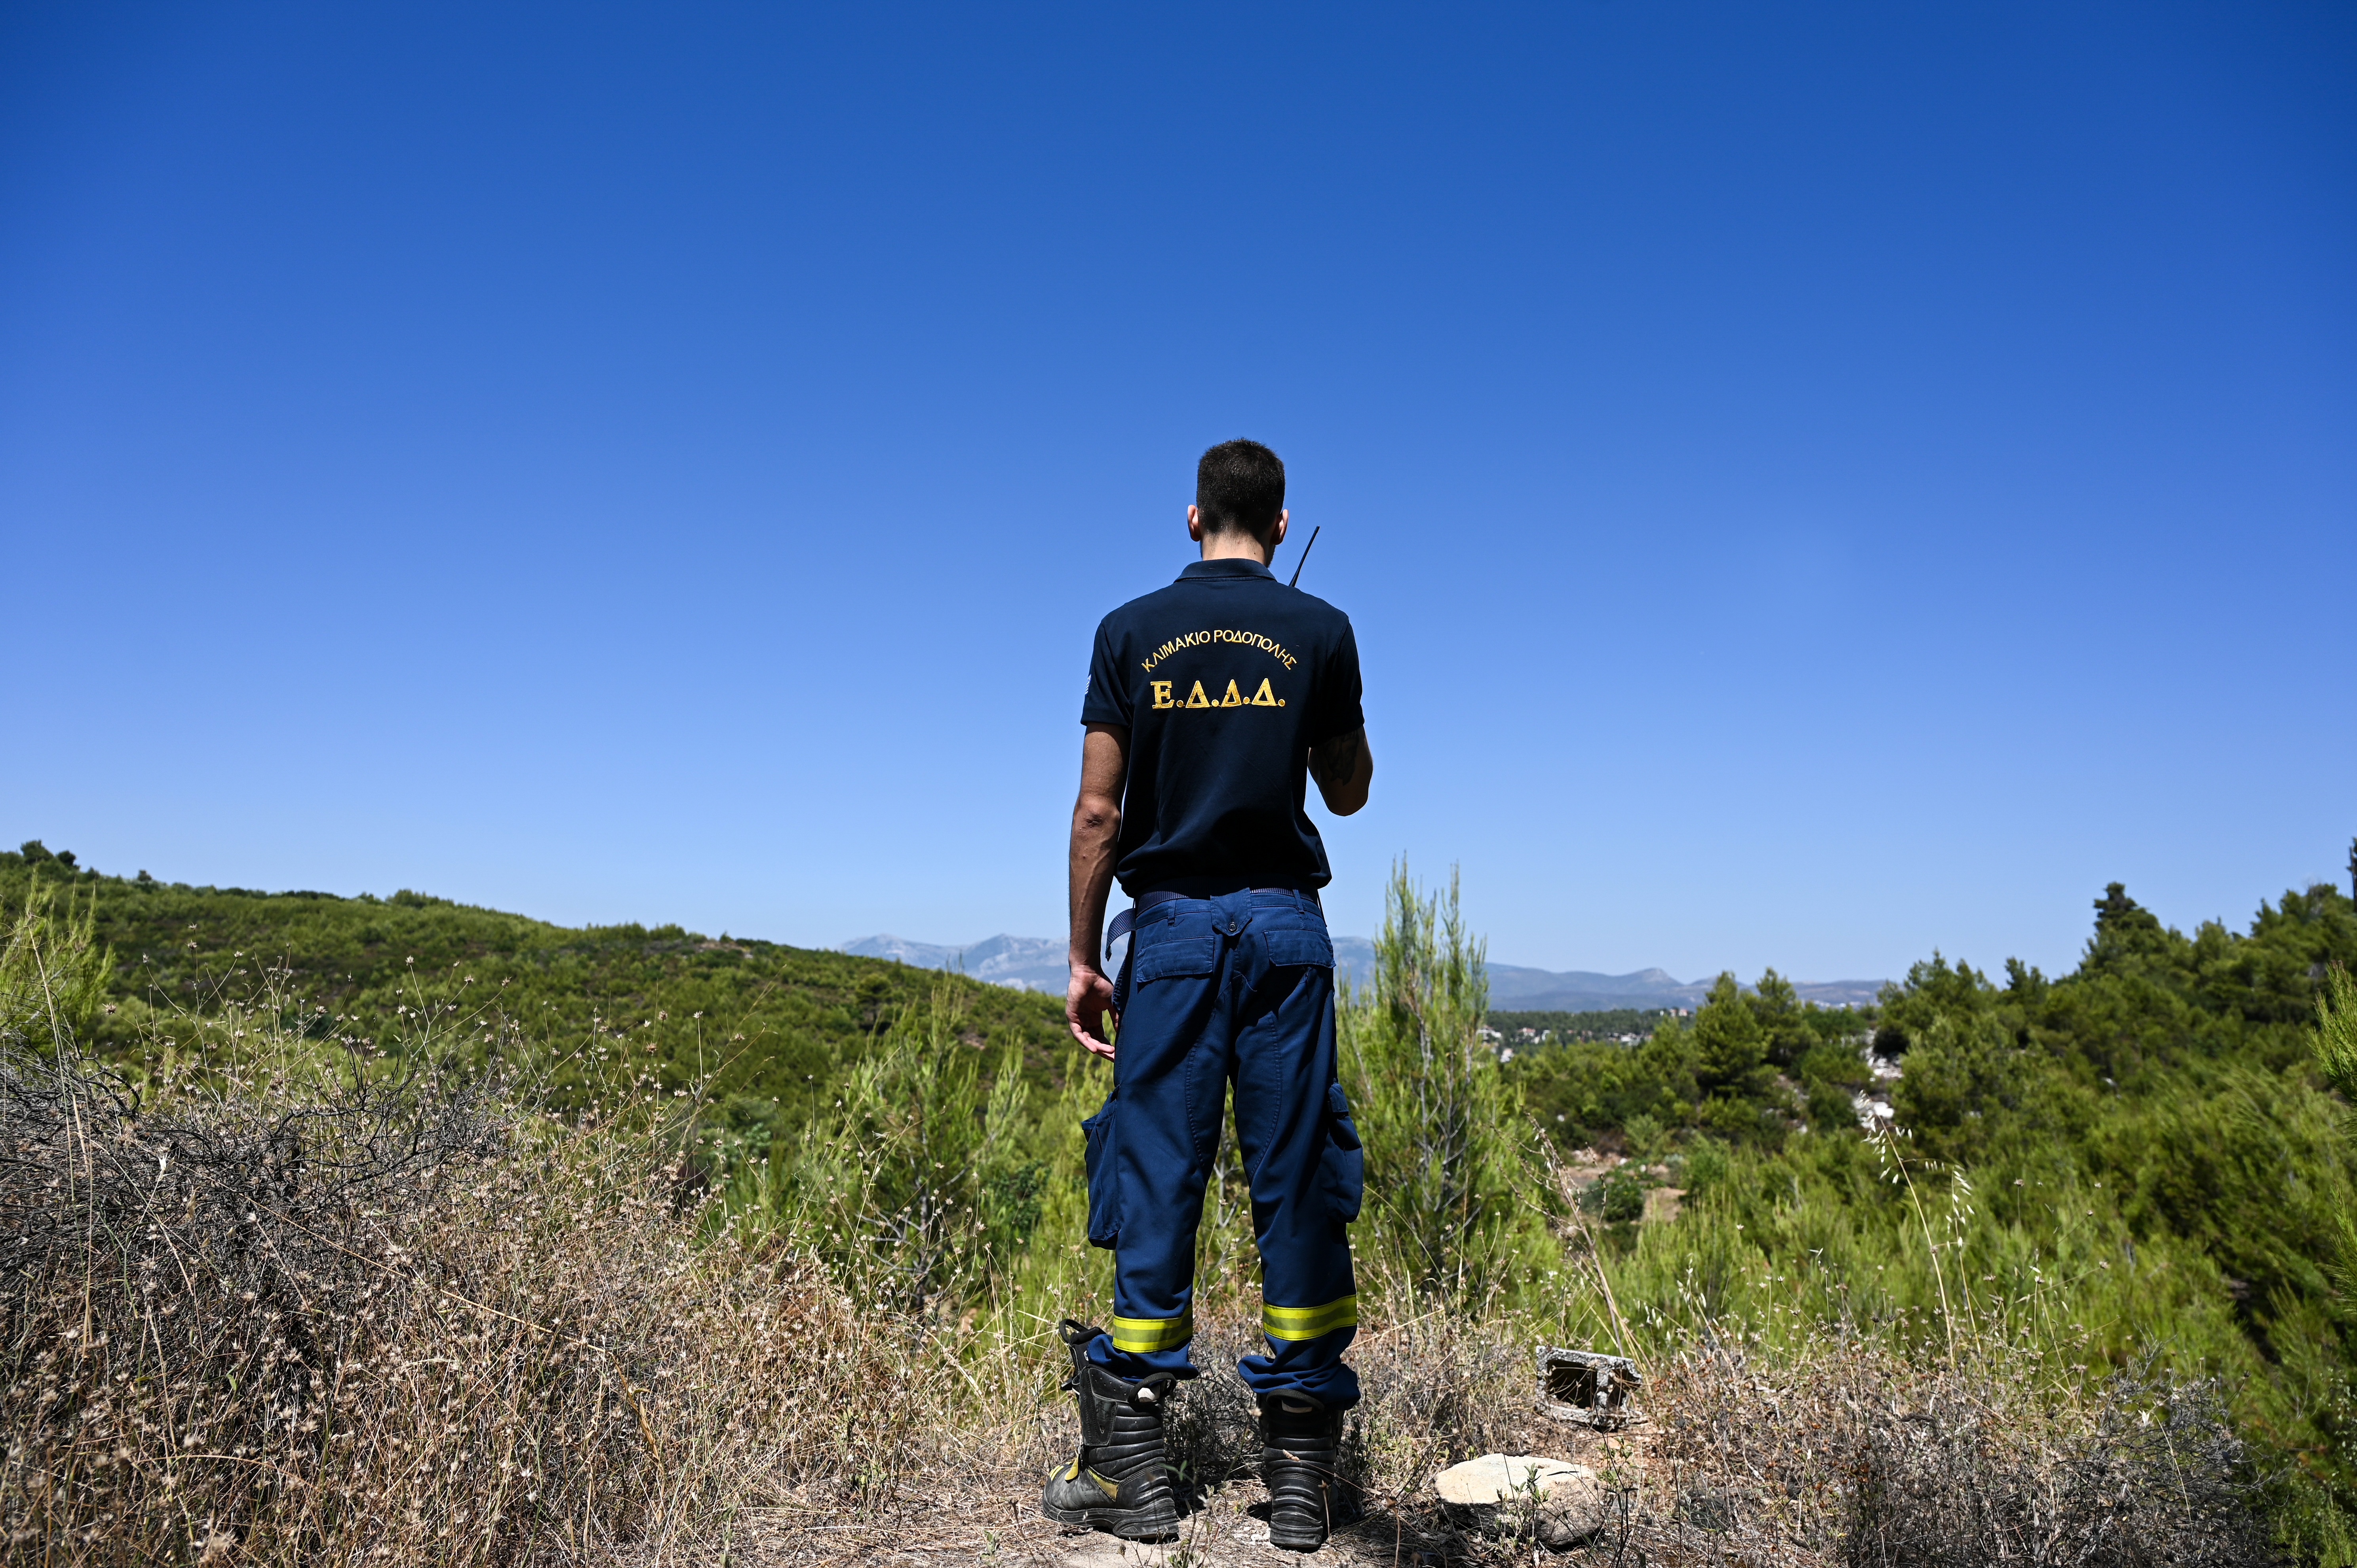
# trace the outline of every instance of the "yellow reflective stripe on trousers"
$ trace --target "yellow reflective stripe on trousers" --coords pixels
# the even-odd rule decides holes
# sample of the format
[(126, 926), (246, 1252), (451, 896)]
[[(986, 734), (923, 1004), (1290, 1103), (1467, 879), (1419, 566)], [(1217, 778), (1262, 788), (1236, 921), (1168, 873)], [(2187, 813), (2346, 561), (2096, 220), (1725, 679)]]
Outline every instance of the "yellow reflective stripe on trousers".
[(1280, 1307), (1264, 1304), (1263, 1330), (1269, 1338), (1288, 1341), (1307, 1341), (1356, 1324), (1355, 1294), (1321, 1305), (1308, 1307)]
[(1109, 1334), (1114, 1348), (1124, 1352), (1139, 1354), (1178, 1348), (1192, 1338), (1193, 1327), (1190, 1309), (1175, 1318), (1157, 1319), (1114, 1316), (1110, 1319)]

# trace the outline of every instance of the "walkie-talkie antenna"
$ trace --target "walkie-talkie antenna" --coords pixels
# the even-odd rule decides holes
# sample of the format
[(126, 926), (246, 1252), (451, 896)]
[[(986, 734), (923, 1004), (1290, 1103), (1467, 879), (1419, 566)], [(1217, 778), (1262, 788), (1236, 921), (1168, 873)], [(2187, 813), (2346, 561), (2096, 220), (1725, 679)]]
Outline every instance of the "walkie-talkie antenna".
[(1314, 544), (1321, 525), (1313, 526), (1313, 532), (1308, 542), (1305, 544), (1302, 555), (1297, 564), (1296, 570), (1287, 586), (1297, 586), (1298, 579), (1310, 550)]

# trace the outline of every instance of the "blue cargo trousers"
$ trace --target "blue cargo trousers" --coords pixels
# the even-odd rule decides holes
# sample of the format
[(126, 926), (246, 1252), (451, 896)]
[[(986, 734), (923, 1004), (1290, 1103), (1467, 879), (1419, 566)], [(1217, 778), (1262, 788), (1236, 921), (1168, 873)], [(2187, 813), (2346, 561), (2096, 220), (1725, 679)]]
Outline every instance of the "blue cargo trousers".
[(1254, 1394), (1300, 1393), (1339, 1409), (1358, 1402), (1358, 1380), (1340, 1358), (1356, 1333), (1355, 1288), (1346, 1228), (1362, 1202), (1363, 1155), (1337, 1073), (1332, 946), (1314, 896), (1254, 889), (1209, 898), (1178, 898), (1140, 909), (1116, 996), (1119, 1014), (1113, 1095), (1085, 1126), (1091, 1242), (1115, 1251), (1114, 1317), (1087, 1352), (1092, 1360), (1126, 1380), (1163, 1372), (1189, 1379), (1196, 1238), (1230, 1089), (1263, 1271), (1263, 1329), (1269, 1353), (1244, 1357), (1238, 1370)]

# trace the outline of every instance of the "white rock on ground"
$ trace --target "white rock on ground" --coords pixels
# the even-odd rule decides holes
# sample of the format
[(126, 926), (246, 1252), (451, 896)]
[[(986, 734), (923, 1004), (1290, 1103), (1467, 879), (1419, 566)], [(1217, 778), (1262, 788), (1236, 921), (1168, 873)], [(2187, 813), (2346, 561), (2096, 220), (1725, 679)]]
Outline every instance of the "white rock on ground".
[(1604, 1525), (1605, 1494), (1593, 1471), (1584, 1466), (1546, 1456), (1491, 1454), (1450, 1467), (1434, 1477), (1434, 1487), (1441, 1502), (1463, 1523), (1490, 1535), (1534, 1535), (1550, 1548), (1561, 1549), (1597, 1533)]

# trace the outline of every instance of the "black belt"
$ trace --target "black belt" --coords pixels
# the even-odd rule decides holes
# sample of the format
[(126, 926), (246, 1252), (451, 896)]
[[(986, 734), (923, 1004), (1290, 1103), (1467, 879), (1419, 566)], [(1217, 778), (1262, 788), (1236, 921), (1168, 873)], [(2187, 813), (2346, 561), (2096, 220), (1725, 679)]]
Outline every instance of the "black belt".
[[(1136, 895), (1130, 908), (1117, 912), (1108, 929), (1105, 939), (1105, 957), (1109, 960), (1114, 943), (1133, 931), (1138, 912), (1169, 902), (1189, 897), (1203, 897), (1212, 896), (1168, 889), (1154, 889)], [(1314, 904), (1318, 902), (1317, 891), (1284, 886), (1232, 888), (1224, 891), (1275, 892), (1289, 893), (1307, 897)]]

